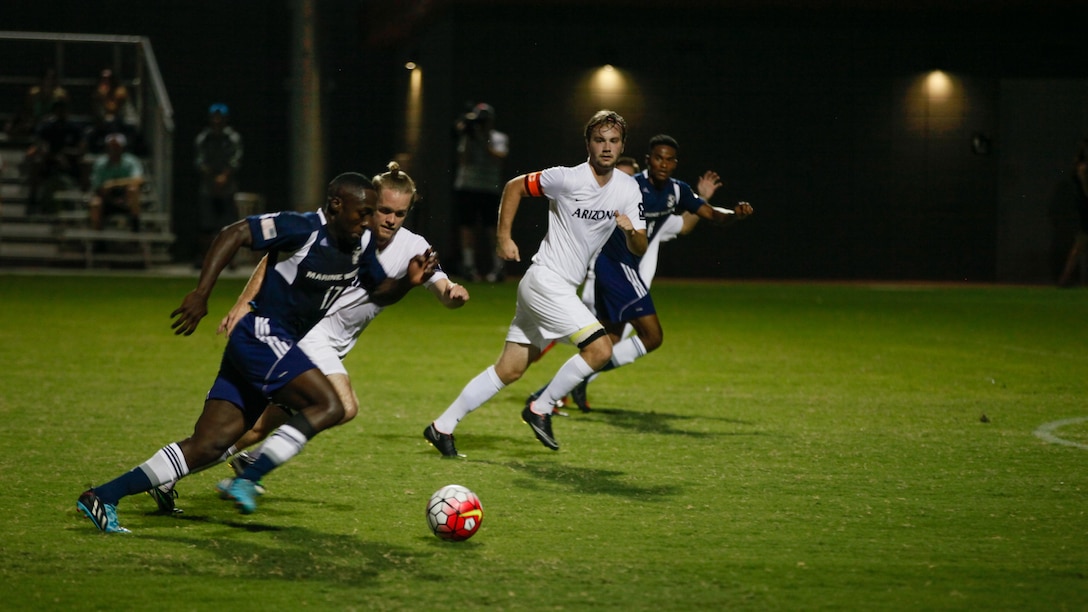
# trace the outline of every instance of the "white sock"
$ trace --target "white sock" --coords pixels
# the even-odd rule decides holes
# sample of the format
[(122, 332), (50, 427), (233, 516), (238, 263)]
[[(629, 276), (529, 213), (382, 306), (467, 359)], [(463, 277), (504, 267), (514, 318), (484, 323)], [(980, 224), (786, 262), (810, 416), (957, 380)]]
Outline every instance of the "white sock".
[(300, 431), (288, 424), (284, 424), (275, 431), (262, 446), (262, 456), (270, 458), (276, 466), (282, 465), (300, 452), (307, 442), (307, 438)]
[(623, 340), (616, 344), (613, 348), (611, 362), (614, 369), (631, 363), (647, 354), (645, 347), (638, 337), (634, 336)]
[(474, 249), (470, 248), (462, 248), (462, 265), (465, 270), (470, 270), (475, 268), (475, 260)]
[(161, 449), (139, 467), (155, 487), (166, 483), (175, 481), (189, 474), (189, 468), (178, 443), (173, 443)]
[(492, 365), (472, 379), (463, 389), (460, 394), (439, 418), (434, 421), (434, 427), (441, 433), (452, 434), (458, 423), (468, 414), (489, 400), (506, 386), (498, 377)]
[(549, 414), (556, 401), (564, 397), (579, 383), (588, 376), (594, 373), (593, 368), (589, 366), (580, 354), (575, 354), (565, 362), (554, 376), (532, 407), (537, 414)]

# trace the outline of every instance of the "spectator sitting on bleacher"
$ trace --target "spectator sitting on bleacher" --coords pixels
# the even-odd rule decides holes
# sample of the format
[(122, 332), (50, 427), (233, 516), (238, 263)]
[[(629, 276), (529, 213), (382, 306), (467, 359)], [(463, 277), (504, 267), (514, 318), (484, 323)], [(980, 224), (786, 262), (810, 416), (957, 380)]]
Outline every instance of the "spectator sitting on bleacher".
[(47, 68), (40, 82), (30, 87), (25, 96), (22, 106), (5, 127), (9, 139), (16, 141), (22, 141), (30, 138), (39, 124), (52, 110), (53, 102), (60, 99), (69, 100), (69, 94), (58, 82), (56, 70), (52, 68)]
[(29, 209), (33, 212), (54, 212), (52, 195), (57, 191), (84, 187), (85, 183), (82, 161), (85, 146), (82, 127), (68, 117), (68, 98), (58, 98), (52, 102), (52, 114), (46, 116), (35, 129), (35, 140), (27, 150), (25, 159), (29, 190)]
[(128, 90), (113, 71), (109, 69), (103, 69), (100, 74), (99, 82), (92, 93), (92, 107), (96, 123), (108, 117), (116, 117), (125, 122), (130, 122), (131, 109)]
[(125, 151), (126, 139), (123, 134), (115, 133), (106, 137), (107, 152), (96, 157), (91, 172), (91, 188), (93, 192), (90, 204), (90, 218), (92, 227), (99, 230), (103, 228), (104, 219), (106, 214), (124, 214), (128, 216), (132, 231), (139, 231), (141, 206), (141, 188), (144, 181), (143, 165), (137, 157)]

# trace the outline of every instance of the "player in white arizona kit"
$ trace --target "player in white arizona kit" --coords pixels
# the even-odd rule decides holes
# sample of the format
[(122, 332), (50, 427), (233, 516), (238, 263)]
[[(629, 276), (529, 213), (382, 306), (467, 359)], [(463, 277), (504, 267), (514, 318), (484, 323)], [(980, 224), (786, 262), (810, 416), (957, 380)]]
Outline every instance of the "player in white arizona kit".
[(547, 197), (549, 201), (548, 231), (518, 286), (516, 310), (499, 360), (471, 380), (445, 412), (424, 430), (424, 437), (446, 457), (458, 457), (452, 434), (459, 421), (520, 377), (553, 339), (568, 340), (580, 350), (563, 365), (536, 402), (527, 402), (521, 416), (529, 424), (538, 440), (553, 451), (559, 449), (551, 429), (551, 412), (555, 400), (564, 396), (575, 384), (610, 362), (612, 347), (603, 327), (576, 294), (592, 257), (617, 227), (624, 234), (626, 247), (638, 255), (645, 251), (647, 242), (640, 195), (634, 178), (613, 170), (626, 140), (626, 121), (614, 111), (599, 110), (583, 129), (589, 160), (574, 167), (556, 167), (515, 177), (506, 184), (500, 206), (497, 234), (498, 251), (505, 260), (520, 261), (519, 247), (511, 238), (511, 226), (523, 197)]
[[(594, 262), (595, 281), (592, 291), (595, 312), (611, 336), (614, 346), (612, 358), (600, 371), (609, 370), (629, 364), (653, 351), (662, 344), (663, 333), (649, 289), (650, 284), (642, 275), (642, 264), (645, 257), (633, 254), (624, 247), (622, 234), (614, 234)], [(659, 242), (663, 224), (674, 223), (679, 213), (695, 215), (719, 225), (730, 225), (751, 215), (754, 209), (746, 202), (739, 202), (734, 211), (713, 207), (685, 182), (672, 178), (677, 162), (678, 143), (671, 136), (660, 134), (651, 138), (646, 159), (648, 169), (634, 176), (640, 187), (650, 243)], [(591, 376), (572, 387), (572, 397), (581, 410), (589, 411), (586, 395), (586, 386)], [(635, 329), (637, 335), (625, 338), (627, 324)], [(650, 271), (657, 271), (655, 261)], [(700, 189), (705, 187), (701, 179)], [(652, 254), (656, 259), (656, 249)]]

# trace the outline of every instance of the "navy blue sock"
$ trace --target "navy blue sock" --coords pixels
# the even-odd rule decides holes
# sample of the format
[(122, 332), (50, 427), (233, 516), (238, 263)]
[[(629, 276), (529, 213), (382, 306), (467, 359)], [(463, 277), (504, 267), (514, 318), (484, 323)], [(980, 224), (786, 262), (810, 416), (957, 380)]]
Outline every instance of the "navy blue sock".
[(152, 488), (151, 481), (140, 467), (134, 469), (119, 477), (103, 485), (94, 488), (95, 493), (104, 504), (117, 505), (121, 498), (129, 495), (146, 491)]
[(244, 479), (250, 480), (254, 482), (258, 482), (269, 472), (278, 466), (273, 459), (266, 454), (262, 453), (251, 465), (247, 466), (239, 476)]

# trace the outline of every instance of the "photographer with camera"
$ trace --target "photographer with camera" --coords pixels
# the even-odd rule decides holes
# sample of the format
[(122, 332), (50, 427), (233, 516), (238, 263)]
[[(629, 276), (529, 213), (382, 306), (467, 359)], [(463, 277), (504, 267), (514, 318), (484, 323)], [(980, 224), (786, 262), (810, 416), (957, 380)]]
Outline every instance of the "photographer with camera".
[(508, 135), (494, 129), (495, 110), (487, 103), (479, 103), (457, 120), (454, 127), (457, 138), (457, 169), (453, 189), (455, 211), (460, 229), (460, 242), (462, 258), (460, 273), (469, 281), (478, 281), (482, 279), (477, 271), (476, 252), (479, 230), (486, 236), (491, 256), (491, 270), (485, 277), (489, 283), (503, 280), (503, 260), (496, 254), (495, 235), (499, 200), (505, 183), (502, 170), (503, 162), (508, 154)]

